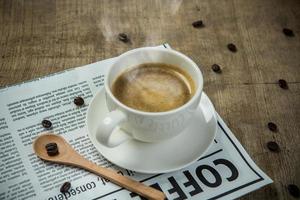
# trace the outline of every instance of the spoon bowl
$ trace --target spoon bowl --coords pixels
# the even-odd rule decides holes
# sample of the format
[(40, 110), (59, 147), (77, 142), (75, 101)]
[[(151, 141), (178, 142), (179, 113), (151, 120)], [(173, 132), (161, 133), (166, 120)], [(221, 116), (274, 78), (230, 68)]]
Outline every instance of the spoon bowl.
[[(66, 160), (66, 155), (68, 155), (70, 150), (70, 145), (60, 136), (53, 134), (43, 134), (43, 135), (39, 137), (34, 141), (33, 146), (34, 151), (38, 157), (42, 158), (41, 159), (53, 162), (62, 162)], [(55, 156), (49, 156), (47, 153), (46, 147), (44, 146), (49, 143), (56, 143), (58, 147), (59, 152), (60, 153)]]

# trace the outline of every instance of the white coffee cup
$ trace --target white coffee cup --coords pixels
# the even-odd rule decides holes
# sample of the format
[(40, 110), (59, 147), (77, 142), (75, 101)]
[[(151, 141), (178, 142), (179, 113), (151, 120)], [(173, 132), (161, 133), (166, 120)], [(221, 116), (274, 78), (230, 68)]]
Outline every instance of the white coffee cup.
[[(188, 125), (190, 120), (193, 116), (200, 101), (203, 85), (203, 76), (197, 65), (188, 57), (174, 50), (166, 49), (162, 49), (154, 47), (147, 47), (143, 48), (140, 48), (129, 51), (119, 56), (111, 67), (105, 79), (105, 84), (106, 102), (109, 112), (103, 120), (99, 122), (96, 138), (102, 144), (108, 147), (114, 147), (119, 145), (125, 141), (131, 139), (135, 139), (144, 142), (159, 142), (163, 140), (169, 139), (181, 133)], [(144, 63), (164, 63), (174, 65), (181, 68), (190, 74), (195, 84), (196, 88), (195, 93), (189, 101), (183, 105), (175, 109), (164, 112), (146, 112), (134, 109), (127, 106), (120, 102), (112, 93), (111, 89), (113, 83), (119, 75), (129, 68), (142, 64)], [(117, 127), (124, 130), (122, 133), (114, 131), (119, 135), (114, 135), (112, 138), (113, 132)]]

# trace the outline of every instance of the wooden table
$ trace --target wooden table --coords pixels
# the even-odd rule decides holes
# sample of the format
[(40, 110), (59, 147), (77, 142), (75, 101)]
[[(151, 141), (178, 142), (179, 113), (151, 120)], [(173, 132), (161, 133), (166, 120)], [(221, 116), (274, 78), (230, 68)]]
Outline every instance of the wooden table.
[[(31, 79), (77, 66), (83, 65), (118, 55), (128, 50), (143, 46), (157, 45), (167, 42), (175, 49), (191, 57), (200, 67), (204, 75), (205, 83), (204, 89), (215, 105), (216, 109), (257, 164), (273, 179), (274, 183), (241, 198), (242, 199), (294, 199), (287, 191), (286, 186), (291, 183), (300, 185), (300, 43), (300, 0), (281, 1), (277, 0), (214, 0), (191, 0), (187, 1), (179, 0), (152, 1), (132, 0), (101, 0), (97, 1), (51, 0), (0, 0), (0, 85), (3, 86)], [(265, 146), (268, 141), (276, 141), (281, 149), (279, 153), (272, 152)], [(124, 43), (118, 40), (118, 35), (121, 31), (129, 35), (130, 42)], [(285, 36), (281, 30), (286, 27), (292, 29), (296, 36), (292, 37)], [(221, 65), (222, 73), (218, 74), (211, 70), (211, 65), (215, 63)], [(286, 79), (289, 89), (281, 89), (278, 84), (278, 79)], [(197, 20), (203, 20), (205, 27), (195, 28), (190, 24)], [(274, 122), (278, 128), (278, 132), (271, 132), (267, 126), (268, 122)], [(226, 47), (228, 43), (234, 43), (238, 49), (236, 53), (230, 52)]]

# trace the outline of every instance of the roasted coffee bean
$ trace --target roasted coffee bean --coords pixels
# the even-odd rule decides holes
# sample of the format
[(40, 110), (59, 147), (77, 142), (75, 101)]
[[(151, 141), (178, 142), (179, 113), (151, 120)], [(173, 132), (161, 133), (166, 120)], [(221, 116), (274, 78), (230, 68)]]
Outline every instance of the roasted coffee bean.
[(279, 152), (280, 149), (278, 144), (276, 142), (272, 141), (271, 141), (267, 143), (267, 146), (269, 150), (275, 152)]
[(221, 73), (221, 69), (219, 65), (217, 64), (213, 64), (212, 66), (212, 70), (217, 73)]
[(288, 87), (287, 82), (283, 79), (282, 79), (278, 80), (278, 82), (279, 86), (283, 89), (288, 89)]
[(74, 102), (75, 105), (80, 106), (84, 105), (84, 99), (81, 97), (76, 97), (73, 102)]
[(55, 156), (59, 154), (59, 153), (58, 149), (50, 149), (52, 150), (47, 150), (47, 154), (50, 156)]
[(53, 148), (57, 148), (57, 144), (54, 142), (50, 142), (52, 143), (47, 143), (45, 146), (46, 149)]
[(118, 36), (119, 40), (125, 43), (129, 42), (129, 36), (128, 38), (127, 34), (123, 33), (120, 33)]
[(47, 149), (47, 154), (50, 156), (54, 156), (59, 154), (58, 147), (56, 143), (49, 143), (45, 145), (46, 151)]
[(58, 149), (58, 147), (56, 143), (49, 143), (45, 145), (46, 150), (49, 150)]
[(289, 184), (287, 188), (291, 196), (298, 198), (300, 197), (300, 191), (298, 186), (293, 184)]
[(203, 21), (201, 20), (199, 20), (192, 23), (192, 24), (194, 28), (200, 28), (204, 27)]
[(45, 128), (51, 128), (52, 126), (52, 125), (51, 121), (44, 119), (42, 122), (42, 126)]
[(282, 30), (285, 35), (289, 37), (294, 37), (294, 33), (293, 30), (287, 28), (283, 28), (283, 30)]
[(237, 48), (233, 43), (229, 43), (227, 46), (228, 49), (232, 52), (237, 52)]
[(277, 130), (277, 125), (275, 123), (271, 122), (269, 122), (268, 125), (269, 130), (273, 132), (276, 132)]
[(70, 182), (66, 182), (61, 186), (60, 191), (61, 193), (65, 193), (68, 192), (68, 191), (71, 187), (71, 183)]

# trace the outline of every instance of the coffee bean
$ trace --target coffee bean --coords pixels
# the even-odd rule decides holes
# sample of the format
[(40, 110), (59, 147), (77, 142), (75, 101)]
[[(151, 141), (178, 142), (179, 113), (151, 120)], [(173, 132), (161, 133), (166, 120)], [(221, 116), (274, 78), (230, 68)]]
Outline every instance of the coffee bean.
[(59, 154), (59, 152), (57, 148), (55, 149), (53, 149), (47, 150), (47, 154), (50, 156), (55, 156)]
[(54, 156), (59, 154), (58, 147), (56, 143), (49, 143), (45, 145), (46, 151), (47, 149), (47, 154), (50, 156)]
[(42, 121), (42, 125), (43, 127), (48, 129), (52, 127), (52, 125), (51, 121), (45, 119)]
[(75, 105), (80, 106), (84, 105), (84, 99), (81, 97), (76, 97), (73, 102), (74, 102)]
[(46, 150), (50, 150), (57, 149), (58, 148), (56, 143), (49, 143), (45, 145)]
[(282, 30), (285, 35), (289, 37), (294, 37), (294, 33), (293, 30), (292, 30), (288, 28), (283, 28), (283, 30)]
[(204, 27), (203, 21), (201, 20), (199, 20), (192, 23), (192, 24), (194, 28), (200, 28)]
[(232, 52), (237, 52), (237, 48), (233, 43), (229, 43), (227, 46), (228, 49)]
[(213, 64), (212, 66), (212, 70), (217, 73), (221, 73), (221, 69), (219, 65), (217, 64)]
[(55, 142), (51, 142), (47, 144), (46, 143), (45, 147), (47, 151), (48, 156), (55, 156), (59, 154), (57, 144)]
[(277, 130), (277, 125), (275, 123), (271, 122), (269, 122), (268, 125), (269, 130), (273, 132), (276, 132)]
[(291, 196), (298, 198), (300, 197), (300, 191), (298, 186), (293, 184), (289, 184), (287, 188)]
[(120, 33), (118, 36), (119, 40), (125, 43), (129, 42), (129, 36), (128, 38), (127, 34), (123, 33)]
[(288, 89), (288, 87), (287, 82), (283, 79), (282, 79), (278, 80), (278, 82), (279, 86), (283, 89)]
[(60, 191), (61, 193), (65, 193), (68, 192), (68, 191), (71, 187), (71, 183), (70, 182), (66, 182), (61, 186)]
[(272, 141), (271, 141), (267, 143), (267, 146), (269, 150), (275, 152), (279, 152), (280, 150), (279, 146), (276, 142)]

